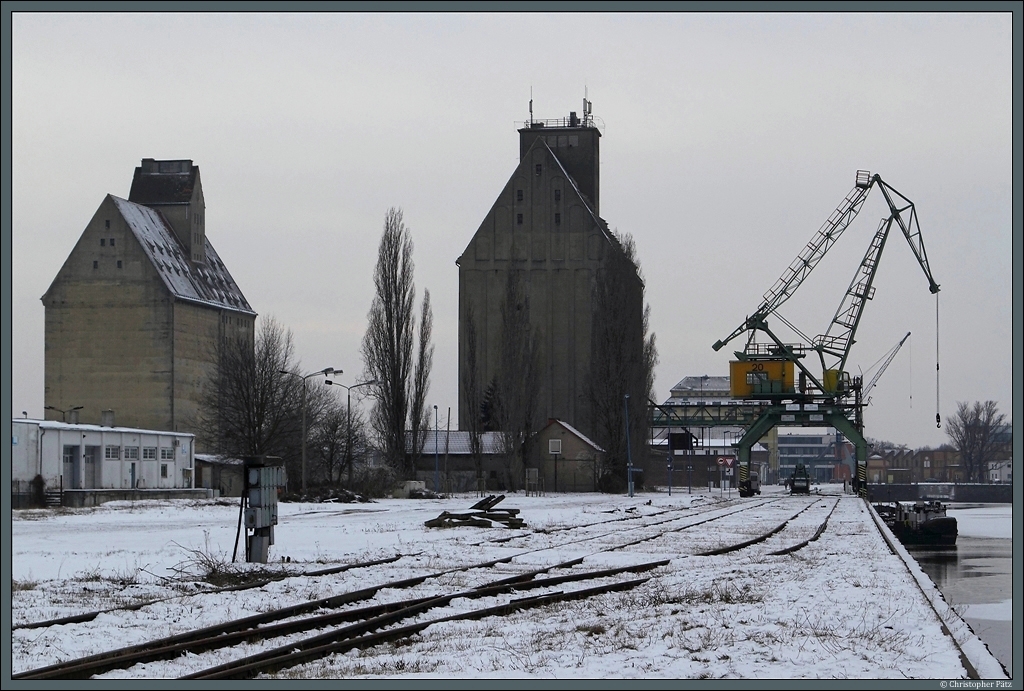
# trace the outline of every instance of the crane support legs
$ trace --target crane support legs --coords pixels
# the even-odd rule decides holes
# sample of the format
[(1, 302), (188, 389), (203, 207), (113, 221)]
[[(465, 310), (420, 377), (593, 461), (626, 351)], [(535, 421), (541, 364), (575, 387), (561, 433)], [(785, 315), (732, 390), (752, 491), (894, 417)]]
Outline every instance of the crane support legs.
[[(772, 406), (766, 409), (753, 421), (737, 444), (738, 479), (741, 483), (749, 478), (750, 470), (750, 448), (775, 426), (831, 426), (843, 434), (855, 447), (855, 455), (857, 467), (855, 471), (857, 479), (855, 486), (862, 497), (866, 497), (866, 484), (867, 442), (856, 427), (841, 410), (832, 409), (828, 406), (816, 406), (811, 410), (807, 410), (808, 406), (792, 405)], [(804, 409), (794, 411), (794, 407)]]

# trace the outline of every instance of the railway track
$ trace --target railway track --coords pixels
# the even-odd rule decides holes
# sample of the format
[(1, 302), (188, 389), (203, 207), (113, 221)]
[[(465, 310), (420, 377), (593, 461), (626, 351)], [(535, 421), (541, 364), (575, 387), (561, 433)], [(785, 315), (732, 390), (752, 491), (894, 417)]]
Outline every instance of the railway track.
[[(588, 597), (623, 587), (621, 581), (567, 593), (560, 591), (503, 603), (393, 628), (399, 622), (436, 608), (449, 606), (453, 600), (495, 597), (577, 581), (612, 578), (621, 574), (647, 571), (670, 563), (668, 559), (612, 569), (603, 569), (537, 579), (540, 574), (579, 566), (586, 556), (545, 566), (451, 593), (436, 593), (344, 611), (318, 613), (325, 609), (337, 609), (375, 597), (380, 591), (411, 588), (450, 573), (511, 563), (513, 559), (538, 552), (560, 549), (618, 533), (640, 530), (647, 533), (637, 538), (600, 547), (589, 556), (626, 548), (780, 501), (768, 501), (702, 512), (701, 516), (676, 517), (632, 527), (627, 531), (604, 532), (483, 562), (389, 582), (336, 596), (277, 609), (270, 612), (178, 634), (141, 644), (14, 674), (13, 679), (81, 679), (151, 661), (164, 660), (268, 640), (329, 627), (328, 631), (274, 648), (188, 676), (195, 679), (233, 678), (264, 674), (326, 655), (410, 636), (435, 623), (505, 614), (570, 598)], [(789, 522), (819, 503), (817, 498), (759, 536), (704, 553), (699, 552), (679, 557), (690, 558), (737, 551), (764, 541), (781, 532)], [(812, 538), (819, 537), (838, 503), (838, 498)], [(812, 541), (807, 541), (770, 554), (791, 552)], [(628, 581), (630, 589), (650, 579)], [(671, 525), (682, 518), (692, 519), (681, 525)]]
[[(401, 554), (381, 559), (344, 565), (308, 572), (281, 575), (274, 578), (257, 580), (249, 583), (147, 600), (142, 602), (41, 621), (13, 625), (12, 629), (33, 629), (93, 621), (100, 615), (123, 611), (137, 611), (150, 605), (177, 599), (259, 588), (274, 582), (289, 578), (316, 577), (338, 574), (354, 569), (365, 568), (394, 563), (403, 558), (419, 556), (420, 552), (408, 554)], [(587, 541), (622, 534), (618, 531), (610, 531), (601, 534), (582, 537), (557, 544), (521, 551), (498, 562), (509, 562), (514, 558), (533, 553), (562, 548)], [(572, 530), (580, 530), (628, 520), (633, 520), (670, 513), (676, 509), (670, 509), (644, 515), (632, 516), (580, 525), (537, 531), (541, 535)], [(742, 505), (725, 513), (691, 523), (678, 529), (683, 530), (754, 507), (771, 503), (778, 500), (770, 500), (752, 505)], [(709, 513), (722, 511), (723, 507), (712, 507), (696, 514), (666, 519), (633, 527), (626, 530), (642, 529)], [(446, 570), (423, 577), (434, 578), (446, 573), (493, 565), (487, 563)], [(492, 541), (498, 543), (516, 538), (505, 538)], [(485, 543), (476, 543), (470, 546), (479, 547)], [(529, 537), (532, 533), (514, 537)]]
[(195, 593), (182, 594), (147, 600), (129, 605), (99, 610), (47, 620), (20, 624), (12, 626), (12, 630), (42, 628), (59, 625), (88, 622), (103, 614), (121, 611), (135, 611), (154, 604), (197, 595), (215, 594), (260, 588), (277, 581), (295, 577), (317, 577), (341, 573), (352, 569), (367, 568), (395, 562), (405, 556), (415, 555), (397, 555), (392, 557), (307, 572), (291, 574), (282, 574), (273, 578), (258, 579), (247, 583), (210, 589)]
[[(668, 559), (623, 567), (563, 575), (544, 579), (535, 579), (533, 571), (516, 580), (504, 579), (469, 590), (416, 598), (297, 620), (261, 628), (260, 624), (287, 618), (307, 612), (305, 607), (288, 607), (265, 614), (225, 623), (134, 646), (12, 675), (14, 679), (34, 680), (47, 679), (80, 679), (145, 662), (170, 659), (188, 653), (195, 654), (244, 642), (250, 643), (353, 621), (357, 623), (304, 640), (289, 642), (284, 648), (290, 650), (304, 650), (368, 634), (380, 628), (435, 608), (448, 605), (454, 599), (475, 599), (559, 585), (564, 583), (605, 578), (624, 573), (641, 573), (668, 564)], [(408, 579), (373, 588), (374, 594), (384, 587), (395, 589), (409, 586)], [(612, 591), (623, 584), (615, 583), (590, 589), (593, 594)], [(346, 601), (353, 602), (368, 598), (369, 592), (359, 592)], [(557, 565), (548, 570), (576, 565), (576, 561)], [(272, 658), (280, 655), (279, 649), (274, 648)], [(333, 602), (334, 607), (346, 603)]]

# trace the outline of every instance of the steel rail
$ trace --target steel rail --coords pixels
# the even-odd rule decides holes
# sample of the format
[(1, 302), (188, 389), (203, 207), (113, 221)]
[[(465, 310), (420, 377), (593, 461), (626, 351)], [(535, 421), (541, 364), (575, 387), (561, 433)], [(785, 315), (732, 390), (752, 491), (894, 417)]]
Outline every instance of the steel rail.
[[(498, 559), (387, 583), (307, 603), (302, 603), (270, 612), (178, 634), (154, 641), (23, 672), (11, 676), (16, 679), (61, 678), (78, 678), (93, 664), (93, 670), (87, 676), (123, 666), (110, 663), (116, 659), (135, 659), (131, 664), (162, 658), (153, 656), (157, 650), (171, 655), (200, 646), (218, 647), (233, 644), (224, 636), (235, 633), (231, 640), (244, 640), (263, 637), (257, 627), (270, 622), (304, 614), (323, 608), (334, 608), (373, 597), (380, 590), (386, 588), (398, 589), (418, 585), (429, 579), (455, 572), (466, 571), (476, 568), (489, 568), (529, 553), (560, 548), (568, 545), (617, 534), (613, 531), (583, 538), (558, 545), (530, 550)], [(670, 533), (682, 531), (744, 511), (780, 501), (773, 498), (755, 505), (746, 504), (734, 510), (622, 544), (604, 548), (593, 554), (612, 551), (659, 538)], [(517, 585), (522, 589), (524, 583), (547, 571), (579, 565), (585, 557), (522, 573), (474, 588), (474, 593), (487, 592), (492, 588)], [(275, 627), (265, 627), (269, 630), (285, 632), (292, 626), (291, 633), (303, 629), (300, 623), (291, 622)], [(359, 609), (368, 617), (376, 610), (386, 617), (393, 604)], [(629, 529), (649, 528), (696, 516), (681, 516)], [(331, 621), (344, 621), (347, 613), (333, 613), (322, 617), (325, 626)], [(354, 566), (324, 570), (330, 573), (345, 570)], [(747, 543), (760, 542), (777, 530)], [(555, 579), (545, 579), (538, 582), (550, 586)], [(727, 551), (744, 548), (747, 544), (729, 547)], [(702, 515), (715, 511), (717, 507), (697, 514)], [(397, 560), (400, 556), (381, 561), (387, 563)], [(793, 517), (810, 508), (810, 503)], [(223, 645), (212, 643), (218, 638)], [(70, 669), (75, 677), (66, 676)], [(303, 621), (312, 621), (318, 618), (314, 617)], [(440, 596), (451, 599), (457, 596)]]
[(628, 590), (647, 582), (650, 578), (643, 578), (575, 591), (554, 593), (514, 600), (504, 604), (461, 613), (397, 628), (331, 642), (307, 649), (296, 650), (295, 645), (287, 646), (185, 676), (180, 679), (246, 679), (261, 673), (270, 674), (285, 668), (294, 666), (356, 648), (369, 647), (384, 642), (403, 639), (420, 632), (434, 624), (453, 621), (485, 618), (489, 616), (506, 616), (516, 611), (612, 592)]
[(546, 571), (573, 566), (583, 562), (580, 558), (495, 581), (467, 592), (452, 595), (418, 598), (342, 612), (320, 615), (273, 625), (261, 629), (250, 627), (240, 628), (239, 620), (198, 630), (191, 637), (187, 633), (130, 647), (59, 663), (14, 675), (13, 679), (86, 679), (92, 676), (138, 663), (171, 658), (185, 652), (195, 653), (228, 646), (243, 642), (272, 638), (325, 627), (341, 621), (360, 619), (381, 619), (391, 612), (421, 605), (428, 601), (438, 603), (445, 598), (478, 598), (507, 592), (555, 585), (570, 581), (602, 577), (624, 572), (640, 572), (668, 564), (670, 560), (565, 575), (528, 582), (537, 575)]
[(977, 680), (982, 678), (936, 608), (935, 604), (925, 591), (922, 585), (917, 578), (894, 544), (895, 538), (884, 523), (869, 501), (865, 499), (865, 505), (881, 537), (893, 555), (899, 558), (901, 562), (936, 616), (942, 632), (951, 640), (968, 675), (968, 679)]
[(823, 522), (820, 525), (811, 538), (782, 549), (767, 553), (775, 556), (792, 553), (799, 550), (818, 539), (827, 527), (828, 522), (838, 505), (841, 497), (837, 497), (835, 503)]
[(99, 615), (120, 611), (136, 611), (150, 605), (181, 598), (258, 588), (274, 582), (296, 577), (317, 577), (346, 571), (351, 569), (371, 567), (394, 562), (404, 557), (418, 555), (397, 555), (392, 557), (308, 572), (292, 574), (284, 574), (277, 578), (265, 579), (248, 583), (153, 599), (133, 604), (42, 621), (12, 626), (12, 630), (40, 628), (92, 621)]
[[(532, 575), (524, 574), (521, 581), (511, 582), (506, 579), (470, 590), (444, 595), (415, 598), (343, 612), (328, 614), (256, 629), (251, 629), (211, 635), (167, 645), (157, 641), (152, 645), (97, 659), (73, 661), (17, 675), (18, 679), (84, 679), (115, 669), (122, 669), (141, 663), (171, 659), (186, 653), (196, 654), (210, 650), (224, 648), (244, 642), (252, 642), (322, 628), (346, 621), (360, 621), (344, 629), (352, 635), (357, 635), (436, 607), (443, 606), (458, 598), (480, 598), (524, 590), (553, 586), (568, 582), (597, 579), (628, 572), (639, 573), (669, 564), (668, 559), (641, 564), (559, 576), (531, 581)], [(288, 644), (292, 647), (306, 647), (337, 637), (337, 632), (328, 632), (302, 642)], [(553, 566), (547, 570), (578, 563), (581, 559)]]
[(807, 505), (787, 519), (769, 531), (759, 536), (734, 544), (701, 552), (696, 553), (696, 556), (710, 556), (719, 555), (743, 549), (766, 540), (770, 537), (780, 532), (793, 520), (816, 504), (817, 504), (817, 498), (815, 501)]

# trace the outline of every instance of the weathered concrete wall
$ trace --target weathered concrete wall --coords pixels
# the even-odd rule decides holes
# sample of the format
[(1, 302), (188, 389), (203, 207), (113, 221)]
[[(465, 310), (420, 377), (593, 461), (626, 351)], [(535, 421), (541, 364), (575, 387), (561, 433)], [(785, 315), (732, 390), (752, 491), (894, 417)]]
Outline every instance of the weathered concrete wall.
[(249, 348), (253, 347), (255, 317), (178, 300), (173, 307), (173, 330), (174, 336), (173, 355), (174, 369), (173, 406), (174, 430), (195, 432), (195, 421), (201, 407), (204, 392), (216, 370), (217, 350), (219, 342), (242, 340)]
[[(460, 373), (467, 368), (466, 323), (471, 310), (476, 325), (481, 388), (485, 388), (498, 372), (501, 343), (501, 308), (510, 269), (521, 270), (530, 305), (530, 324), (540, 341), (540, 381), (538, 419), (560, 418), (587, 434), (590, 423), (585, 384), (590, 374), (594, 279), (611, 247), (602, 230), (547, 148), (539, 143), (527, 151), (458, 262), (460, 274), (460, 322), (459, 351)], [(470, 415), (460, 389), (459, 428), (467, 429)], [(638, 283), (636, 295), (642, 301)]]
[[(113, 409), (119, 425), (149, 429), (173, 429), (173, 412), (171, 404), (172, 377), (171, 298), (139, 244), (108, 196), (94, 215), (43, 300), (45, 311), (45, 405), (64, 410), (80, 405), (79, 421), (99, 424), (102, 410)], [(47, 410), (46, 419), (62, 421), (61, 412)]]
[(189, 499), (209, 499), (214, 497), (214, 490), (200, 488), (196, 489), (133, 490), (64, 490), (62, 506), (78, 508), (96, 506), (111, 501), (133, 501), (156, 500)]
[(241, 339), (253, 346), (255, 316), (173, 298), (109, 195), (94, 215), (43, 299), (45, 310), (45, 405), (59, 409), (46, 411), (47, 420), (65, 420), (59, 411), (82, 405), (77, 417), (82, 423), (100, 424), (103, 410), (113, 410), (117, 426), (162, 430), (193, 432), (204, 389), (214, 368), (221, 339)]

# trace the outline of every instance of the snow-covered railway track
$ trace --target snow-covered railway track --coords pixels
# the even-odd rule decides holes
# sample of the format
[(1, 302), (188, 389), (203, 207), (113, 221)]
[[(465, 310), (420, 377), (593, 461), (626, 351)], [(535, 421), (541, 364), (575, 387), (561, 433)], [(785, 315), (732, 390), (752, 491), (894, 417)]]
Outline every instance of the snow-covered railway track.
[[(762, 543), (784, 531), (805, 512), (823, 503), (816, 500), (808, 504), (774, 527), (765, 532), (742, 541), (718, 547), (697, 553), (697, 556), (713, 556), (738, 551), (753, 545)], [(828, 520), (840, 500), (836, 498), (829, 512), (817, 527), (812, 538), (803, 541), (791, 546), (768, 552), (769, 554), (776, 555), (790, 553), (801, 548), (819, 537), (827, 525)]]
[(364, 562), (360, 562), (307, 572), (289, 574), (283, 573), (272, 578), (260, 579), (236, 585), (213, 588), (195, 593), (157, 598), (118, 607), (92, 611), (48, 620), (24, 623), (12, 626), (12, 630), (41, 628), (94, 621), (99, 615), (122, 611), (136, 611), (150, 605), (200, 594), (214, 594), (261, 588), (271, 583), (289, 578), (302, 577), (318, 577), (337, 574), (353, 569), (366, 568), (392, 563), (407, 555), (397, 555), (390, 557)]
[[(668, 559), (616, 568), (573, 573), (542, 579), (534, 579), (540, 570), (526, 573), (515, 579), (503, 579), (473, 589), (413, 598), (351, 610), (314, 616), (260, 627), (265, 623), (308, 613), (308, 607), (296, 606), (179, 634), (174, 636), (15, 674), (12, 678), (22, 680), (59, 679), (81, 679), (140, 664), (198, 654), (213, 650), (223, 651), (237, 645), (272, 640), (291, 635), (334, 626), (344, 622), (356, 622), (338, 629), (333, 629), (307, 639), (291, 640), (282, 646), (216, 666), (216, 676), (192, 676), (188, 678), (230, 678), (229, 671), (242, 667), (260, 670), (256, 662), (271, 661), (280, 666), (279, 658), (291, 659), (295, 650), (307, 651), (302, 659), (309, 659), (309, 651), (318, 650), (328, 654), (336, 653), (337, 643), (353, 639), (390, 640), (388, 632), (373, 634), (380, 629), (436, 608), (447, 606), (454, 600), (494, 597), (526, 590), (550, 588), (568, 582), (608, 579), (624, 573), (641, 573), (668, 564)], [(344, 601), (310, 603), (321, 609), (335, 607), (371, 597), (384, 588), (394, 589), (405, 588), (424, 579), (406, 579), (350, 594)], [(454, 614), (434, 621), (402, 628), (402, 636), (421, 630), (431, 623), (484, 616), (492, 610), (513, 611), (521, 606), (513, 601), (467, 613)], [(588, 595), (634, 587), (647, 579), (626, 582), (614, 581), (587, 590)], [(528, 599), (535, 601), (531, 606), (571, 597), (575, 594), (558, 592)], [(545, 569), (568, 568), (578, 563), (573, 561)]]
[(558, 591), (531, 597), (516, 599), (498, 605), (476, 609), (383, 631), (348, 637), (346, 632), (328, 634), (325, 641), (310, 639), (313, 645), (305, 648), (289, 645), (227, 664), (181, 677), (181, 679), (232, 679), (249, 678), (262, 673), (273, 674), (283, 669), (359, 648), (370, 647), (388, 642), (393, 642), (408, 638), (436, 624), (498, 616), (506, 616), (517, 611), (632, 589), (644, 584), (650, 578), (640, 578), (566, 592)]

